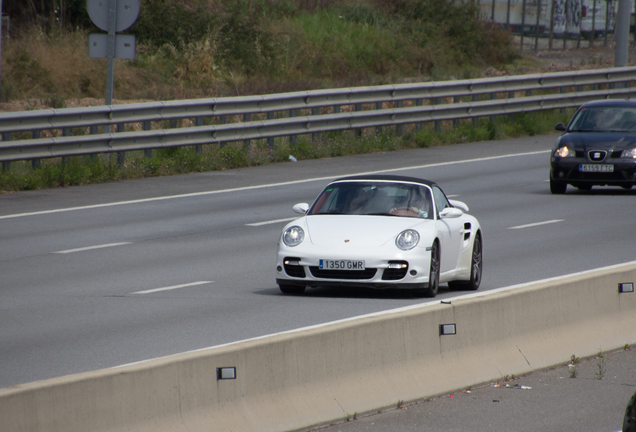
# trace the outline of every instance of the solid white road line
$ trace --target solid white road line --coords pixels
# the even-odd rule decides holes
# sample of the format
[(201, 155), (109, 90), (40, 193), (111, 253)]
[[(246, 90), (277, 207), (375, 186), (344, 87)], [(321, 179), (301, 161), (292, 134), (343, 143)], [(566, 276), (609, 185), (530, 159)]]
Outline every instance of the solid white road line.
[(523, 225), (516, 226), (512, 227), (507, 228), (509, 229), (522, 229), (526, 228), (533, 227), (550, 224), (561, 222), (565, 221), (561, 219), (557, 219), (555, 220), (551, 220), (540, 222)]
[(200, 285), (213, 283), (213, 281), (200, 281), (184, 284), (165, 287), (139, 291), (130, 294), (146, 294), (158, 292), (178, 289), (187, 287), (196, 286)]
[(474, 162), (494, 160), (522, 156), (529, 156), (541, 154), (549, 152), (550, 150), (512, 154), (439, 163), (414, 166), (350, 174), (342, 174), (331, 176), (268, 184), (220, 190), (200, 192), (169, 196), (142, 199), (109, 203), (57, 209), (0, 216), (0, 220), (22, 217), (50, 214), (80, 210), (95, 209), (108, 207), (176, 199), (194, 197), (226, 193), (269, 188), (297, 184), (308, 183), (318, 181), (323, 181), (350, 175), (364, 175), (404, 171), (407, 170), (427, 168), (444, 166)]
[(291, 221), (297, 219), (301, 216), (296, 216), (298, 217), (293, 217), (281, 219), (267, 221), (252, 223), (245, 224), (245, 226), (251, 226), (255, 227), (265, 225), (278, 223)]
[(122, 242), (120, 243), (116, 243), (97, 245), (79, 248), (59, 251), (58, 251), (52, 253), (65, 254), (79, 252), (91, 250), (104, 248), (113, 247), (124, 245), (131, 244), (130, 242)]

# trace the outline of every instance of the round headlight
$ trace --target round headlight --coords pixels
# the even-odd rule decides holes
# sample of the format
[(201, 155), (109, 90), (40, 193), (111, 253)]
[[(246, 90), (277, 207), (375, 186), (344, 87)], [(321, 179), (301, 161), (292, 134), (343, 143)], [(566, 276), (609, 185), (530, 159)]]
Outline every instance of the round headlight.
[(404, 250), (409, 250), (413, 248), (418, 244), (420, 237), (418, 232), (411, 229), (409, 229), (402, 232), (397, 236), (396, 241), (396, 245), (399, 249)]
[(283, 232), (283, 241), (286, 245), (291, 247), (296, 246), (303, 241), (305, 236), (304, 231), (301, 227), (297, 226), (292, 226), (288, 228)]

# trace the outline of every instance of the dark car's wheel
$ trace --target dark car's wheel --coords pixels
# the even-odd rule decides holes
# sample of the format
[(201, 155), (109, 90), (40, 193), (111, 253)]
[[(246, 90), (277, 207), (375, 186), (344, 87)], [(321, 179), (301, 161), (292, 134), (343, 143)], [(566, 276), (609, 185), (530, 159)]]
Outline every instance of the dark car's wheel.
[(279, 287), (282, 293), (287, 294), (302, 294), (305, 290), (305, 286), (299, 285), (298, 285), (279, 284)]
[(435, 241), (431, 249), (430, 269), (429, 276), (429, 281), (428, 288), (421, 290), (421, 294), (426, 297), (434, 297), (437, 295), (439, 287), (440, 267), (440, 252), (439, 245), (437, 241)]
[(552, 194), (564, 194), (566, 191), (567, 187), (567, 183), (562, 181), (555, 180), (552, 178), (550, 178), (550, 190)]
[(481, 234), (477, 232), (474, 242), (471, 261), (471, 276), (469, 281), (454, 281), (448, 282), (449, 288), (455, 290), (455, 289), (470, 290), (477, 290), (480, 285), (482, 277), (483, 263), (483, 248)]

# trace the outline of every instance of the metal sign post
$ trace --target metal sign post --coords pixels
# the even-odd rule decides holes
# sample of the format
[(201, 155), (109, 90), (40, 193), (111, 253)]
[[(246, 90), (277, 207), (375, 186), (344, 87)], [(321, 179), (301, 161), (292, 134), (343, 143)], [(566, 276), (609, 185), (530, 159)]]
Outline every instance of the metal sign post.
[(615, 67), (622, 67), (627, 66), (629, 53), (629, 37), (630, 15), (630, 11), (631, 5), (629, 0), (618, 0), (618, 10), (616, 18), (615, 37), (616, 41), (615, 50)]
[(89, 34), (89, 57), (108, 58), (105, 104), (111, 106), (114, 92), (114, 58), (125, 58), (130, 59), (134, 58), (135, 44), (134, 35), (120, 35), (116, 34), (127, 29), (136, 21), (140, 11), (140, 0), (87, 0), (87, 10), (90, 17), (97, 27), (109, 33), (107, 35), (99, 34)]
[(105, 105), (111, 105), (113, 96), (114, 72), (115, 44), (116, 23), (117, 15), (116, 13), (117, 9), (117, 0), (109, 0), (108, 29), (107, 54), (108, 63), (107, 70), (107, 77), (106, 88)]

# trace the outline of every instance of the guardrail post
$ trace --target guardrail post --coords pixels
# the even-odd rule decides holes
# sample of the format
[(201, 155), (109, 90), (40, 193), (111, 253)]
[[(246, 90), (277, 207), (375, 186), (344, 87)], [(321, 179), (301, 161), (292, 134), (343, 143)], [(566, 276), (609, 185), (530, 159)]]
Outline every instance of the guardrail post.
[[(453, 127), (458, 127), (459, 125), (459, 119), (455, 118), (454, 120), (453, 118)], [(459, 96), (455, 96), (453, 99), (454, 104), (455, 103), (459, 103), (460, 102), (460, 98)]]
[[(203, 126), (203, 119), (202, 117), (199, 117), (195, 118), (195, 126)], [(198, 154), (202, 153), (202, 146), (201, 144), (197, 144), (196, 146), (195, 144), (195, 152)]]
[[(296, 143), (296, 135), (290, 135), (289, 137), (289, 141), (290, 145), (292, 145)], [(293, 110), (289, 110), (289, 117), (291, 118), (296, 117), (297, 113), (295, 109), (291, 109)]]
[[(32, 159), (31, 161), (32, 169), (38, 169), (40, 166), (40, 160), (39, 158), (37, 159)], [(34, 130), (32, 133), (32, 138), (35, 139), (39, 139), (41, 136), (41, 132), (38, 130)]]
[[(439, 133), (441, 130), (441, 122), (438, 120), (437, 119), (434, 123), (434, 128), (435, 132)], [(441, 104), (441, 98), (434, 98), (433, 102), (435, 106), (436, 105)]]
[[(243, 122), (250, 122), (251, 116), (249, 113), (245, 113), (247, 114), (243, 114)], [(250, 140), (244, 140), (245, 148), (247, 152), (249, 149), (250, 144)]]
[[(125, 162), (125, 152), (117, 152), (117, 162), (119, 166), (123, 166)], [(122, 123), (117, 125), (117, 132), (120, 133), (125, 131), (125, 124)]]
[[(227, 124), (227, 116), (225, 115), (221, 115), (219, 118), (220, 123), (223, 124)], [(223, 142), (219, 142), (219, 146), (221, 149), (224, 145), (224, 143)]]
[[(397, 135), (401, 135), (402, 133), (402, 126), (403, 125), (400, 124), (396, 125), (396, 133)], [(403, 101), (399, 100), (401, 101), (396, 101), (396, 108), (402, 108), (403, 106)]]
[[(477, 117), (473, 117), (472, 119), (473, 127), (477, 127), (478, 125), (478, 119)], [(478, 101), (478, 95), (472, 95), (472, 101), (474, 102)]]
[[(312, 116), (320, 114), (319, 113), (319, 108), (315, 107), (311, 109), (311, 112)], [(317, 140), (318, 138), (318, 134), (319, 133), (315, 132), (313, 133), (312, 134), (312, 140)]]
[[(7, 172), (10, 171), (10, 161), (3, 161), (2, 164), (2, 170), (3, 172)], [(2, 136), (2, 141), (10, 141), (11, 139), (11, 133), (3, 133)]]
[[(508, 98), (510, 99), (514, 99), (515, 95), (515, 92), (513, 91), (509, 91), (508, 94)], [(512, 120), (514, 119), (514, 114), (510, 113), (512, 114), (509, 114), (509, 119)]]
[[(151, 130), (151, 121), (143, 121), (142, 125), (142, 129), (146, 131)], [(144, 157), (149, 159), (152, 158), (153, 149), (144, 149)]]
[[(362, 130), (361, 128), (357, 128), (356, 130), (355, 128), (355, 136), (358, 137), (362, 135)], [(357, 111), (361, 111), (362, 109), (361, 105), (362, 104), (358, 103), (354, 105), (354, 110)]]
[[(561, 94), (565, 93), (565, 87), (559, 87), (559, 93)], [(564, 109), (562, 107), (560, 110), (560, 113), (564, 113)], [(567, 3), (566, 5), (566, 10), (567, 8)]]
[[(89, 134), (94, 135), (94, 134), (98, 134), (98, 127), (95, 125), (91, 125), (89, 128)], [(97, 160), (97, 154), (93, 153), (90, 156), (90, 158), (92, 162), (96, 162)]]
[[(490, 95), (490, 99), (493, 100), (497, 99), (496, 98), (496, 93), (491, 93)], [(493, 122), (495, 121), (495, 116), (490, 116), (490, 121)]]
[[(274, 137), (268, 137), (267, 140), (267, 144), (269, 149), (273, 150), (274, 148)], [(272, 112), (267, 112), (266, 116), (267, 120), (271, 120), (274, 119), (274, 113)]]
[[(62, 131), (62, 136), (64, 137), (71, 136), (71, 129), (69, 128), (63, 128)], [(62, 166), (66, 165), (70, 163), (70, 156), (63, 156), (62, 159)]]
[[(422, 123), (420, 122), (416, 124), (416, 131), (419, 132), (422, 130)], [(423, 103), (422, 99), (417, 99), (415, 102), (416, 106), (422, 106), (423, 104)]]
[[(377, 110), (381, 110), (382, 108), (382, 102), (376, 102), (375, 105), (375, 109)], [(376, 134), (378, 134), (378, 135), (382, 133), (382, 126), (376, 126)]]

